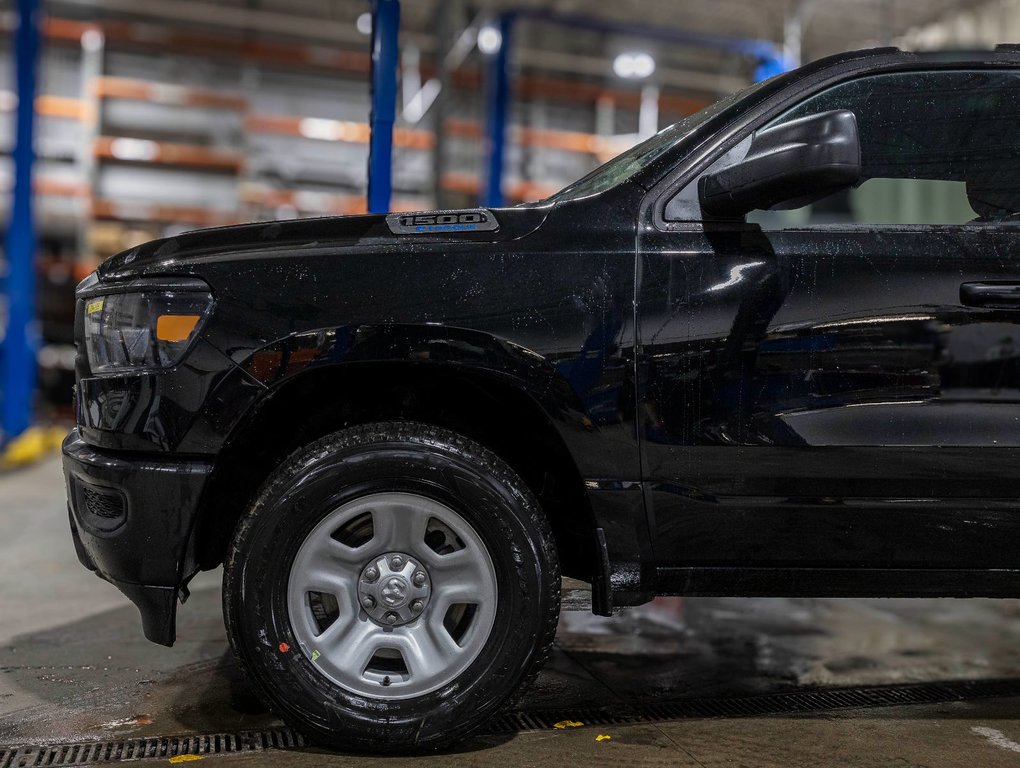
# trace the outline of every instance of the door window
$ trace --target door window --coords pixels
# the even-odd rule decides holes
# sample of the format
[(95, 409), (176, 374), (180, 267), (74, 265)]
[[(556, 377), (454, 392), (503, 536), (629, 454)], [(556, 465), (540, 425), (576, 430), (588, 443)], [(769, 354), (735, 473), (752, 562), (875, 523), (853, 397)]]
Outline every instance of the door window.
[(987, 223), (1020, 223), (1020, 73), (989, 70), (944, 70), (876, 75), (842, 83), (808, 99), (771, 121), (767, 127), (805, 116), (836, 110), (851, 110), (856, 115), (860, 140), (863, 183), (851, 189), (843, 190), (805, 207), (790, 211), (754, 211), (747, 219), (768, 228), (829, 224), (900, 225)]

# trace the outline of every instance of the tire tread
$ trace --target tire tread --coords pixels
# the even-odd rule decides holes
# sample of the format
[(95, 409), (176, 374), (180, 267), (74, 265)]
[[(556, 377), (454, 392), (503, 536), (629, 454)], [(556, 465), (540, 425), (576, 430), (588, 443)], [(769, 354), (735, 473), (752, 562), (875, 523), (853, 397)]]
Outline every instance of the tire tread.
[[(320, 461), (337, 452), (380, 443), (407, 443), (452, 450), (512, 491), (522, 512), (526, 513), (530, 524), (540, 532), (539, 541), (546, 564), (544, 583), (547, 609), (537, 630), (537, 643), (515, 690), (487, 719), (497, 719), (513, 709), (533, 683), (551, 655), (559, 616), (560, 598), (560, 563), (551, 527), (535, 495), (514, 470), (494, 452), (465, 436), (437, 426), (418, 422), (387, 421), (354, 426), (325, 436), (295, 451), (266, 479), (248, 510), (242, 515), (231, 538), (224, 564), (223, 605), (226, 628), (232, 651), (246, 681), (270, 705), (272, 698), (262, 682), (253, 674), (240, 651), (242, 644), (238, 629), (237, 600), (231, 599), (237, 592), (249, 534), (258, 519), (259, 513), (279, 492), (291, 486), (294, 480)], [(375, 744), (372, 750), (380, 752), (417, 752), (441, 749), (467, 735), (458, 733), (449, 737), (411, 745)], [(305, 725), (273, 707), (286, 722), (299, 730), (306, 731)]]

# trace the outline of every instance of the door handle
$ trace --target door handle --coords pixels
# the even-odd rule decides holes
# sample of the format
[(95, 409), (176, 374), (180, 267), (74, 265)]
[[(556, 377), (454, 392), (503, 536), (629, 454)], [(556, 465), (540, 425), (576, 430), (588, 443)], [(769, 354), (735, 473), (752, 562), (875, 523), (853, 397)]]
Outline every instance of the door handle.
[(996, 309), (1020, 309), (1020, 282), (970, 282), (960, 285), (960, 300), (963, 305)]

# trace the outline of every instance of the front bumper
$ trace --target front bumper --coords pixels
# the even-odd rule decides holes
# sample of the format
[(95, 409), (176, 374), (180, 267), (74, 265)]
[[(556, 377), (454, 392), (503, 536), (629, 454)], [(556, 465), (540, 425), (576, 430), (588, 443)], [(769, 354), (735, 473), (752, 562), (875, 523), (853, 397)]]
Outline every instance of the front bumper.
[(167, 459), (100, 452), (85, 443), (74, 429), (63, 442), (63, 466), (68, 495), (70, 523), (76, 551), (82, 564), (119, 588), (139, 609), (146, 638), (169, 647), (175, 640), (176, 600), (183, 586), (195, 569), (189, 546), (201, 496), (212, 470), (212, 462), (190, 459)]

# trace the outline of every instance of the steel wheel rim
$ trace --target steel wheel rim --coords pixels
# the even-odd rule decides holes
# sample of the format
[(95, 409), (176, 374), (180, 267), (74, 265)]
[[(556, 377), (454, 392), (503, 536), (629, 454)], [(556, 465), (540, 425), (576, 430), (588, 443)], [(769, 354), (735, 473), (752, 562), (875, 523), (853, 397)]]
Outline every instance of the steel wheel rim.
[[(416, 493), (386, 492), (359, 497), (333, 510), (306, 536), (291, 565), (287, 590), (288, 615), (301, 651), (323, 675), (347, 691), (374, 698), (398, 699), (424, 695), (451, 683), (475, 660), (489, 638), (495, 617), (497, 597), (495, 568), (481, 537), (464, 518), (447, 505)], [(415, 578), (421, 570), (428, 576), (419, 587)], [(406, 561), (393, 568), (393, 557), (406, 557)], [(366, 517), (371, 520), (371, 535), (367, 537)], [(372, 567), (383, 571), (370, 580)], [(406, 582), (406, 593), (401, 592), (399, 580)], [(376, 602), (369, 609), (368, 596)], [(419, 599), (422, 607), (411, 605)]]

